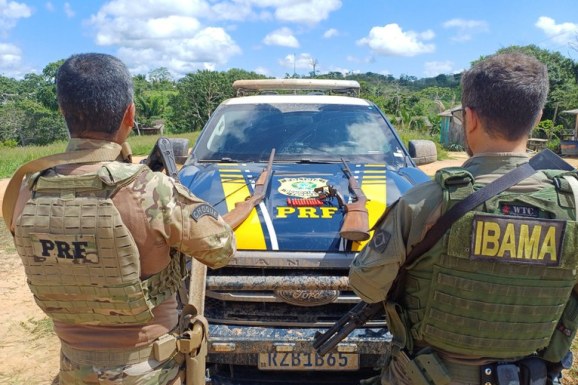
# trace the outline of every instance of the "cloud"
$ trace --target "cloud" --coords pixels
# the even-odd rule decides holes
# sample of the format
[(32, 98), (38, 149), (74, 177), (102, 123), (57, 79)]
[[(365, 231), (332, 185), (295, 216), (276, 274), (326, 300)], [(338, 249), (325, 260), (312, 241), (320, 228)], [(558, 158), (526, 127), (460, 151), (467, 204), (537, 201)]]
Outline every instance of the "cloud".
[(30, 17), (32, 13), (32, 9), (25, 4), (14, 1), (0, 0), (0, 34), (5, 37), (8, 33), (17, 23), (18, 19)]
[(302, 53), (297, 56), (292, 54), (288, 55), (282, 59), (277, 62), (282, 66), (288, 68), (302, 69), (306, 69), (313, 72), (313, 65), (316, 59), (311, 56), (310, 54), (306, 53)]
[(55, 9), (53, 4), (51, 4), (53, 3), (49, 1), (45, 3), (45, 9), (50, 12), (53, 12)]
[(449, 74), (455, 72), (454, 67), (454, 63), (451, 61), (434, 61), (430, 62), (426, 62), (424, 66), (424, 74), (429, 77), (434, 77), (441, 74)]
[(22, 54), (21, 49), (17, 46), (12, 44), (6, 43), (0, 43), (0, 73), (4, 76), (10, 77), (18, 79), (23, 78), (25, 74), (27, 74), (36, 71), (33, 69), (22, 65)]
[(238, 21), (253, 20), (272, 20), (274, 19), (279, 21), (299, 24), (314, 25), (328, 18), (330, 13), (339, 9), (342, 4), (342, 0), (220, 0), (215, 1), (211, 1), (210, 10), (211, 15), (205, 13), (205, 17), (222, 20), (234, 20)]
[(64, 4), (64, 11), (65, 13), (68, 18), (73, 18), (75, 15), (75, 13), (72, 8), (70, 4), (68, 2)]
[(134, 73), (147, 73), (151, 70), (160, 67), (166, 67), (176, 78), (198, 69), (214, 69), (218, 66), (225, 65), (232, 56), (240, 54), (241, 50), (229, 34), (222, 27), (204, 26), (201, 18), (215, 17), (206, 1), (141, 0), (137, 2), (126, 0), (113, 0), (106, 4), (88, 20), (87, 25), (94, 29), (94, 37), (97, 44), (103, 46), (118, 46), (118, 55)]
[(367, 45), (371, 50), (377, 54), (388, 56), (415, 56), (421, 54), (435, 52), (435, 44), (427, 44), (424, 42), (433, 39), (435, 35), (433, 31), (429, 30), (419, 33), (412, 31), (404, 32), (399, 25), (395, 24), (388, 24), (382, 27), (373, 27), (370, 31), (368, 36), (357, 41), (357, 45)]
[(330, 38), (339, 36), (339, 31), (336, 29), (335, 28), (331, 28), (326, 31), (325, 32), (323, 35), (324, 38)]
[(13, 68), (19, 65), (21, 61), (21, 52), (20, 48), (14, 45), (5, 43), (0, 43), (0, 68)]
[(255, 73), (267, 76), (269, 76), (270, 72), (267, 68), (261, 66), (254, 69), (254, 71)]
[(551, 40), (560, 45), (565, 45), (571, 42), (575, 42), (576, 38), (578, 35), (578, 24), (568, 22), (559, 24), (556, 24), (555, 20), (548, 17), (543, 16), (538, 19), (535, 26), (544, 31), (544, 32)]
[(474, 34), (481, 33), (490, 31), (488, 25), (486, 21), (478, 20), (468, 20), (457, 18), (446, 21), (443, 23), (443, 27), (447, 29), (457, 29), (456, 33), (451, 39), (458, 42), (463, 42), (471, 40)]
[(293, 32), (288, 28), (284, 27), (274, 31), (269, 34), (263, 39), (263, 43), (267, 45), (273, 45), (289, 47), (294, 48), (298, 48), (299, 44), (298, 40), (293, 36)]
[(330, 13), (339, 9), (342, 4), (341, 0), (303, 0), (299, 1), (285, 0), (276, 0), (264, 1), (256, 0), (255, 3), (274, 3), (276, 6), (275, 16), (278, 21), (289, 22), (313, 25), (327, 19)]

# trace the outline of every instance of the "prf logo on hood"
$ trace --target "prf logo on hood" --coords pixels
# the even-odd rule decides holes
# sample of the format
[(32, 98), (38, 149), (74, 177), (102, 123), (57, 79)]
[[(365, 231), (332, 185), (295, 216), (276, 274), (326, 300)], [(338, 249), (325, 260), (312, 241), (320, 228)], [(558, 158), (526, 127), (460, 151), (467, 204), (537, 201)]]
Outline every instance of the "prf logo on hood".
[(296, 178), (288, 178), (278, 179), (281, 185), (277, 190), (282, 194), (289, 196), (305, 198), (310, 198), (315, 197), (319, 194), (313, 190), (316, 188), (322, 187), (327, 185), (328, 180), (320, 178), (313, 178), (300, 177)]
[(534, 220), (523, 218), (487, 215), (475, 215), (472, 232), (472, 244), (470, 258), (480, 260), (489, 259), (506, 263), (521, 263), (551, 266), (558, 266), (560, 262), (561, 245), (566, 221), (556, 220)]

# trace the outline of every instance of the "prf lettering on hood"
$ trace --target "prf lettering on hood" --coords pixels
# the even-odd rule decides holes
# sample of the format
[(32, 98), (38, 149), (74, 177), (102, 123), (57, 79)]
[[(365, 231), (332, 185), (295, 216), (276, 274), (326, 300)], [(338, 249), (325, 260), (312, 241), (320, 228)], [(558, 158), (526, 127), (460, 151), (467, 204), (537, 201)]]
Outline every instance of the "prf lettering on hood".
[(528, 218), (522, 218), (486, 215), (474, 215), (472, 242), (470, 259), (489, 259), (501, 261), (508, 263), (521, 263), (551, 266), (558, 266), (560, 262), (560, 253), (565, 225), (565, 221), (557, 220), (532, 220)]

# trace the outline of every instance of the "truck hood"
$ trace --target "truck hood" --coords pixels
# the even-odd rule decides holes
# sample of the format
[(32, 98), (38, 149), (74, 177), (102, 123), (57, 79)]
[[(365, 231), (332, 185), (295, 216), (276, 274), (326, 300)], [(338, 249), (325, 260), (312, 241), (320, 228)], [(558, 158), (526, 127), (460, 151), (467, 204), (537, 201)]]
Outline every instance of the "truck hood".
[[(342, 196), (343, 202), (347, 203), (356, 199), (349, 189), (349, 182), (341, 163), (274, 163), (265, 198), (235, 231), (238, 250), (298, 251), (323, 252), (357, 251), (361, 249), (365, 242), (350, 241), (340, 237), (339, 233), (346, 210), (336, 197), (325, 198), (319, 206), (317, 188), (330, 186)], [(214, 206), (222, 215), (232, 210), (237, 202), (242, 202), (252, 194), (254, 184), (266, 165), (262, 163), (189, 163), (180, 170), (179, 181), (195, 195)], [(385, 164), (363, 164), (349, 163), (349, 167), (367, 198), (367, 205), (370, 228), (378, 221), (387, 207), (413, 186), (431, 179), (416, 167), (393, 168)]]

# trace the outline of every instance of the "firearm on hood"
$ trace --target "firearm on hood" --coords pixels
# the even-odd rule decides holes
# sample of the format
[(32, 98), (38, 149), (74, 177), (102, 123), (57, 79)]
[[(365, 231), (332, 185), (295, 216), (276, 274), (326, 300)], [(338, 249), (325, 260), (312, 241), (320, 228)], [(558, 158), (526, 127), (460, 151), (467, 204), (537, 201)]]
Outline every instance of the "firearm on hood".
[(345, 204), (345, 217), (340, 232), (341, 237), (354, 241), (364, 241), (370, 238), (368, 211), (366, 207), (367, 199), (346, 161), (342, 158), (342, 162), (344, 166), (343, 170), (349, 181), (349, 190), (354, 194), (354, 202)]

